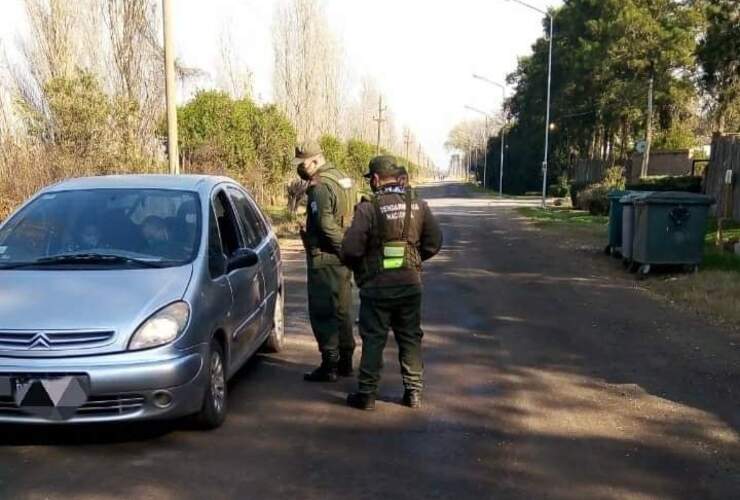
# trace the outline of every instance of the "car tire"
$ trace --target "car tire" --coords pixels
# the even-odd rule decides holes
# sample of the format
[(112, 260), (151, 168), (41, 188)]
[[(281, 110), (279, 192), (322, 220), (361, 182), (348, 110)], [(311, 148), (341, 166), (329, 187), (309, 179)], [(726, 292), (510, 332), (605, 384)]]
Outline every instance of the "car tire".
[(272, 353), (277, 353), (283, 350), (285, 343), (284, 307), (284, 301), (282, 291), (277, 292), (277, 293), (273, 315), (273, 326), (271, 331), (263, 346), (264, 351)]
[(213, 339), (211, 343), (208, 357), (207, 366), (208, 373), (203, 403), (200, 411), (195, 416), (195, 420), (199, 427), (205, 430), (211, 430), (219, 427), (224, 423), (227, 412), (227, 397), (226, 370), (224, 353), (223, 348), (217, 340)]

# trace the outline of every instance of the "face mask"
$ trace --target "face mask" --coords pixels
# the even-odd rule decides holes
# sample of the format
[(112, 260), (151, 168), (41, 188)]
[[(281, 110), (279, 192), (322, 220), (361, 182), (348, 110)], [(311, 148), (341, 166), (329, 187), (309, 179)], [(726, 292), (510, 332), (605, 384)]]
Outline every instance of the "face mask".
[(297, 173), (301, 179), (306, 181), (310, 181), (316, 173), (317, 169), (317, 162), (313, 160), (302, 163), (297, 167)]

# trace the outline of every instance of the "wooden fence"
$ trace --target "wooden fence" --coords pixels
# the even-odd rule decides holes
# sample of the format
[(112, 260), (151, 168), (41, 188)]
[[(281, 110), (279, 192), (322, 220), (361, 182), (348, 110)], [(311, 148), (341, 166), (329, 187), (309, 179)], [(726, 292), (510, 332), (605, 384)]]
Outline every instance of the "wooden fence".
[[(722, 135), (716, 134), (713, 138), (709, 165), (706, 170), (704, 182), (704, 191), (718, 201), (714, 208), (715, 213), (731, 213), (736, 222), (740, 220), (740, 134)], [(728, 169), (733, 171), (733, 183), (730, 197), (726, 196), (725, 181)]]
[(606, 162), (601, 160), (579, 159), (576, 159), (573, 165), (573, 170), (572, 174), (574, 183), (597, 183), (603, 180), (606, 167)]

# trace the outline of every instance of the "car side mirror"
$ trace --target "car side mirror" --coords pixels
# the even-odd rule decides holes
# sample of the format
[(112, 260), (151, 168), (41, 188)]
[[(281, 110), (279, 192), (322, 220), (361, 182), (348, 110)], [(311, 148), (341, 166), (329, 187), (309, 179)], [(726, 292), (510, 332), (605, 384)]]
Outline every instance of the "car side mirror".
[(234, 254), (228, 261), (228, 272), (238, 269), (241, 269), (251, 267), (255, 265), (259, 262), (259, 255), (253, 250), (244, 248), (237, 250)]

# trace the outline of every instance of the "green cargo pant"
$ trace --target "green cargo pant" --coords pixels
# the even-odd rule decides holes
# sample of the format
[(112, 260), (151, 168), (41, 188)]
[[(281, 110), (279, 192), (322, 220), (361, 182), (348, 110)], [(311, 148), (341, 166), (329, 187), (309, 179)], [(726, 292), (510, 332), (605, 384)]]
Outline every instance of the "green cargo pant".
[(391, 299), (361, 296), (360, 319), (360, 335), (363, 341), (362, 356), (358, 378), (360, 393), (377, 394), (383, 362), (383, 352), (388, 338), (388, 330), (392, 328), (398, 346), (401, 371), (404, 387), (408, 390), (421, 390), (423, 386), (423, 366), (421, 345), (423, 334), (421, 327), (421, 292), (403, 297)]
[(340, 352), (352, 354), (356, 345), (353, 334), (351, 275), (350, 270), (340, 265), (323, 265), (316, 267), (309, 267), (307, 280), (308, 286), (308, 301), (310, 322), (323, 360), (327, 362), (336, 362), (340, 356)]

